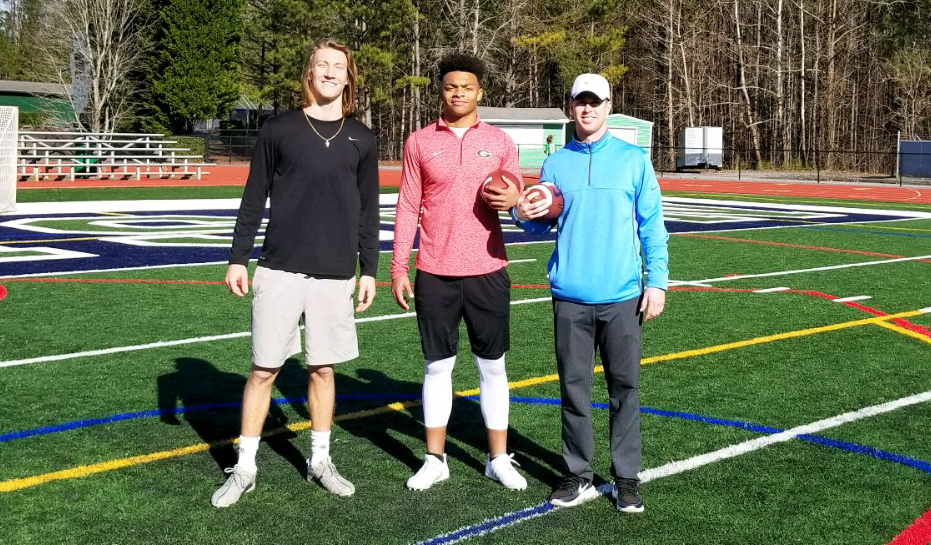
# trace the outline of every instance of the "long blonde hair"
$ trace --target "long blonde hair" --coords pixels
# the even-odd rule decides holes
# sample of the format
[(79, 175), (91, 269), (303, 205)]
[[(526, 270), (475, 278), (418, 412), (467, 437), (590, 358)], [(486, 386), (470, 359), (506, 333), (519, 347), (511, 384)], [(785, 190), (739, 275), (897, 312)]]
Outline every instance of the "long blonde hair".
[(301, 107), (312, 106), (315, 102), (312, 90), (313, 59), (316, 52), (321, 49), (332, 49), (345, 53), (347, 60), (347, 84), (343, 91), (342, 98), (342, 113), (344, 118), (353, 114), (355, 110), (357, 68), (351, 50), (344, 45), (332, 38), (323, 38), (313, 42), (309, 47), (303, 70), (301, 80), (302, 98)]

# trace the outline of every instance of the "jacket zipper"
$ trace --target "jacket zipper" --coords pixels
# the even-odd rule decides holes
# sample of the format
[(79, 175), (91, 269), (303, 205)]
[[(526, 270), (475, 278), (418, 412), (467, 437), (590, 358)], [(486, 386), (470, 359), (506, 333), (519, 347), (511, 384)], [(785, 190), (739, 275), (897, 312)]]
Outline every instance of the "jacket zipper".
[(588, 186), (591, 187), (591, 173), (592, 167), (593, 153), (592, 144), (590, 143), (588, 144), (589, 150), (589, 154), (590, 160), (589, 158), (588, 177)]

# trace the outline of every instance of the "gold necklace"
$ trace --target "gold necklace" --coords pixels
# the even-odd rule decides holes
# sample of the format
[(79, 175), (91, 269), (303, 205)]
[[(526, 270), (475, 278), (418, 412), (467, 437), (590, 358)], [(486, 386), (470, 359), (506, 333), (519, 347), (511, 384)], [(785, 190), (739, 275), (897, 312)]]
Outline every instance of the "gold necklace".
[(311, 128), (317, 136), (324, 140), (326, 148), (330, 146), (330, 140), (334, 139), (340, 132), (343, 127), (345, 121), (345, 117), (342, 118), (341, 123), (338, 129), (334, 135), (329, 138), (323, 137), (317, 130), (312, 123), (308, 114), (302, 110), (307, 121)]

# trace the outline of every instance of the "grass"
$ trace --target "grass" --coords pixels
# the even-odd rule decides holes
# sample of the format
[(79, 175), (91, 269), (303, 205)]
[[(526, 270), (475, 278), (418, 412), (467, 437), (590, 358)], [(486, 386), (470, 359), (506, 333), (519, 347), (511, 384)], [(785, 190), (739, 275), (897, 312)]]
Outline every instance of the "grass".
[[(215, 449), (0, 493), (3, 539), (7, 543), (409, 543), (542, 503), (562, 472), (557, 405), (512, 402), (510, 444), (530, 484), (527, 491), (513, 494), (482, 476), (486, 445), (478, 401), (460, 398), (454, 406), (448, 449), (452, 479), (420, 495), (402, 488), (423, 454), (422, 415), (417, 400), (423, 373), (416, 323), (411, 317), (358, 324), (361, 358), (338, 368), (338, 394), (380, 394), (378, 399), (340, 399), (332, 453), (339, 469), (358, 486), (354, 498), (335, 498), (303, 480), (303, 464), (310, 445), (307, 431), (275, 433), (260, 447), (258, 489), (229, 510), (212, 509), (207, 499), (236, 458), (233, 447), (223, 441), (238, 435), (238, 407), (192, 410), (207, 404), (239, 403), (248, 367), (249, 338), (229, 339), (0, 368), (0, 433), (135, 411), (162, 409), (159, 414), (0, 442), (0, 482), (215, 441)], [(527, 544), (628, 542), (635, 543), (886, 543), (929, 508), (927, 493), (931, 474), (912, 467), (797, 439), (644, 484), (645, 514), (621, 517), (607, 498), (518, 523), (476, 541)], [(872, 324), (650, 363), (642, 368), (642, 406), (789, 428), (931, 389), (927, 343)], [(9, 293), (0, 303), (0, 361), (248, 331), (250, 302), (230, 296), (220, 284), (49, 283), (0, 280)], [(648, 358), (871, 317), (861, 310), (805, 293), (753, 293), (733, 291), (669, 291), (665, 314), (645, 327), (643, 354)], [(672, 278), (689, 280), (883, 260), (876, 256), (673, 235), (670, 244)], [(870, 295), (862, 304), (890, 313), (927, 307), (928, 263), (906, 262), (714, 283), (719, 288), (789, 287), (841, 296)], [(928, 238), (897, 236), (898, 231), (926, 235), (931, 219), (818, 230), (806, 227), (718, 233), (724, 237), (912, 256), (931, 254)], [(644, 468), (653, 468), (762, 436), (758, 431), (643, 413)], [(931, 405), (923, 403), (826, 430), (821, 435), (927, 461), (931, 459), (927, 428)], [(511, 381), (554, 374), (549, 303), (513, 305), (508, 373)], [(289, 360), (276, 384), (275, 397), (288, 398), (272, 408), (266, 430), (306, 423), (306, 373), (298, 360)], [(225, 267), (207, 266), (71, 275), (66, 278), (220, 280)], [(550, 243), (509, 246), (510, 259), (536, 259), (509, 267), (513, 284), (543, 284)], [(606, 411), (595, 409), (596, 475), (610, 479)], [(453, 380), (458, 391), (477, 387), (478, 379), (462, 332), (463, 346)], [(146, 198), (157, 193), (137, 190), (73, 191), (66, 200)], [(513, 396), (558, 399), (558, 383), (549, 380), (511, 390)], [(386, 287), (379, 287), (378, 299), (365, 317), (401, 314)], [(546, 289), (513, 288), (512, 300), (545, 297)], [(357, 412), (406, 401), (408, 408), (362, 417)], [(201, 198), (228, 188), (199, 188), (170, 195)], [(595, 401), (607, 401), (602, 375), (595, 376)], [(377, 279), (388, 279), (388, 256), (383, 254)], [(909, 319), (931, 327), (928, 314)]]

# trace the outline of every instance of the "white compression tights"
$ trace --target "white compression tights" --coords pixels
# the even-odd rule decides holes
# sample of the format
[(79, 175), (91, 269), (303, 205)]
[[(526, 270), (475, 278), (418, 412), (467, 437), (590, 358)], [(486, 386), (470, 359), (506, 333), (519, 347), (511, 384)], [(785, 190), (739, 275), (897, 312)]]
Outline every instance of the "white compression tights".
[[(480, 404), (486, 427), (493, 430), (502, 430), (508, 428), (509, 393), (504, 356), (494, 360), (486, 359), (474, 356), (478, 368), (480, 383)], [(452, 405), (453, 393), (451, 376), (455, 361), (455, 356), (443, 360), (427, 360), (423, 389), (423, 403), (426, 427), (445, 427), (448, 423)]]

